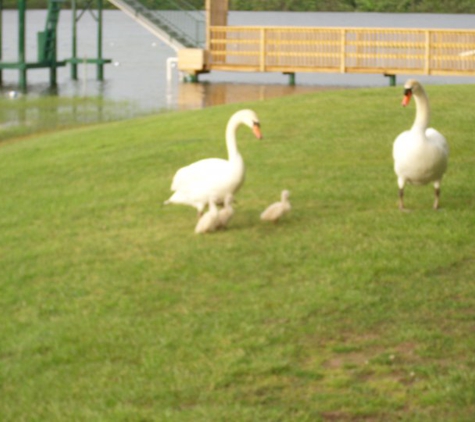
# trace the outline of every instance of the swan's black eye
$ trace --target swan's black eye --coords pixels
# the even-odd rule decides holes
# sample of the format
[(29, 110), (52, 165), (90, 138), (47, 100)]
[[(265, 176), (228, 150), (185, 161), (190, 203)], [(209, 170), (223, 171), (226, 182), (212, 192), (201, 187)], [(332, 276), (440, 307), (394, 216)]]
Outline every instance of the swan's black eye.
[(260, 127), (260, 123), (255, 121), (253, 123), (254, 126)]
[(406, 88), (404, 91), (404, 95), (407, 95), (412, 93), (412, 88)]

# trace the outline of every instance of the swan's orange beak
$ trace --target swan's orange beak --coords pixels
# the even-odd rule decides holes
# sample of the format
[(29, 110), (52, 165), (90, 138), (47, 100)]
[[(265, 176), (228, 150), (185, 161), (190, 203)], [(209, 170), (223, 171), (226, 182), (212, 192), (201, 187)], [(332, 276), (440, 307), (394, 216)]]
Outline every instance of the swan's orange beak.
[(405, 107), (408, 105), (412, 96), (412, 91), (408, 90), (404, 93), (404, 96), (402, 102), (402, 106)]
[(252, 129), (254, 134), (257, 139), (262, 139), (263, 137), (261, 133), (260, 127), (259, 123), (254, 123)]

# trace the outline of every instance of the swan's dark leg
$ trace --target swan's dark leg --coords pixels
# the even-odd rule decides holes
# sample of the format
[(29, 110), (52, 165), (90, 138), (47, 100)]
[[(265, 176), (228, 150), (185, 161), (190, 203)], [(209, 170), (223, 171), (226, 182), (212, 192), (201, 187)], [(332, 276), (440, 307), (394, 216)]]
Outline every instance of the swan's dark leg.
[(399, 196), (399, 208), (402, 212), (403, 211), (405, 210), (404, 205), (404, 192), (405, 180), (402, 178), (398, 178)]
[(404, 188), (400, 188), (399, 191), (399, 208), (401, 211), (404, 210), (404, 200), (403, 202), (404, 194)]
[(434, 187), (435, 199), (433, 206), (434, 210), (438, 210), (439, 208), (440, 190), (440, 181), (438, 181), (434, 183)]

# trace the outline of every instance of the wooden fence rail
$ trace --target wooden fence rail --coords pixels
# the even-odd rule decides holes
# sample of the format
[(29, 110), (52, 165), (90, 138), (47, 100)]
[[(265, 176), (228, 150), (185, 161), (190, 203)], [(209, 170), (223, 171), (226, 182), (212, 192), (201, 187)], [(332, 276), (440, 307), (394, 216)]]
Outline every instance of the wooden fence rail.
[(210, 26), (207, 66), (210, 70), (295, 73), (300, 72), (377, 73), (393, 74), (402, 73), (409, 74), (475, 76), (475, 30), (402, 29), (362, 28), (268, 27), (226, 26)]

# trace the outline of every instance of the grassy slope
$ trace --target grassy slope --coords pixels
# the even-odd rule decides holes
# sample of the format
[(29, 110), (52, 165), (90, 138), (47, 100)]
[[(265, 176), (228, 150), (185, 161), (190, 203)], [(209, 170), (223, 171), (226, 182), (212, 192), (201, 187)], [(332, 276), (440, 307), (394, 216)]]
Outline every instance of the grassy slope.
[[(54, 133), (0, 145), (0, 396), (0, 413), (5, 421), (335, 421), (364, 420), (471, 421), (475, 412), (475, 289), (474, 198), (475, 156), (473, 105), (475, 86), (426, 87), (433, 106), (432, 123), (447, 136), (451, 147), (450, 168), (442, 187), (441, 212), (432, 211), (432, 187), (407, 188), (406, 203), (413, 213), (397, 211), (397, 187), (391, 159), (391, 146), (396, 135), (413, 124), (414, 104), (407, 109), (400, 108), (401, 90), (392, 88), (330, 92), (157, 116)], [(169, 195), (170, 180), (176, 168), (203, 157), (224, 156), (224, 127), (233, 110), (250, 106), (259, 114), (265, 139), (259, 143), (245, 127), (238, 131), (239, 146), (247, 164), (247, 181), (238, 196), (235, 216), (226, 232), (203, 236), (194, 235), (195, 209), (160, 205)], [(285, 187), (291, 191), (292, 213), (278, 226), (260, 223), (258, 215)]]

